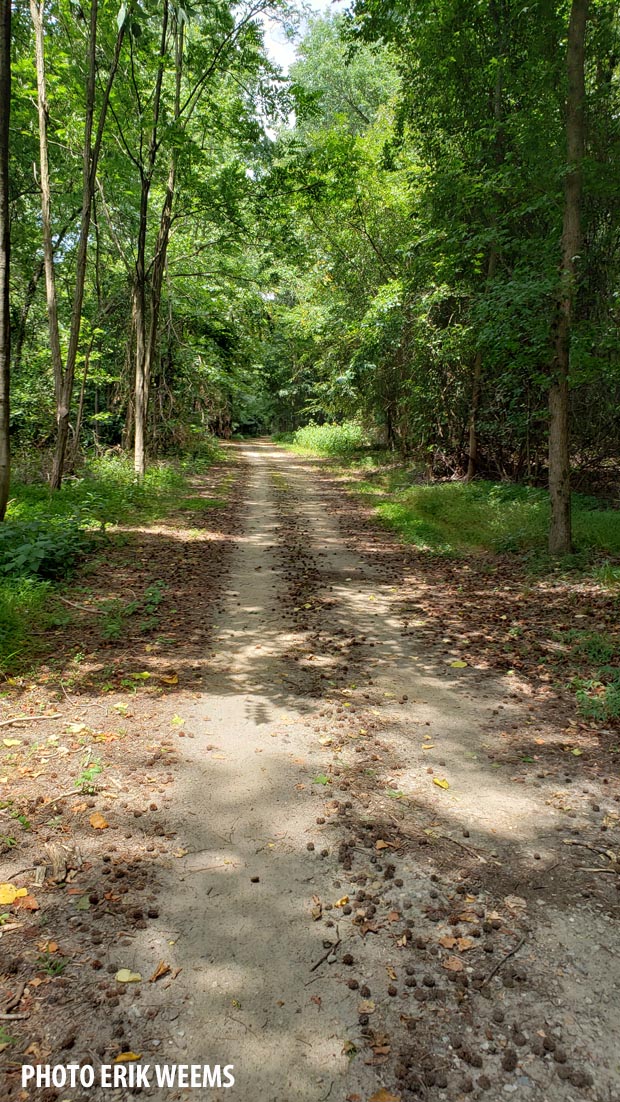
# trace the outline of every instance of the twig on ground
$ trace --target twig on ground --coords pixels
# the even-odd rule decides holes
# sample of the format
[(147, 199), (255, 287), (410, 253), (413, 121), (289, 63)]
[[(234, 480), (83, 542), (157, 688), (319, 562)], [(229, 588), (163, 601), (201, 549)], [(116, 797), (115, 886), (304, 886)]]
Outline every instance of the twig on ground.
[(326, 961), (329, 956), (336, 952), (341, 943), (340, 936), (338, 939), (327, 951), (310, 969), (311, 972), (314, 972), (320, 965)]
[(28, 866), (17, 871), (7, 876), (7, 880), (10, 880), (27, 872), (33, 871), (37, 866)]
[(576, 867), (579, 871), (583, 871), (594, 874), (613, 875), (618, 875), (618, 870), (614, 868), (592, 868), (584, 866), (578, 866)]
[(525, 943), (526, 939), (524, 935), (513, 949), (512, 949), (499, 961), (482, 982), (480, 989), (486, 985), (497, 973), (505, 963), (519, 951)]
[(7, 1013), (15, 1010), (18, 1006), (22, 999), (26, 984), (24, 980), (18, 986), (15, 992), (6, 1004), (5, 1011)]
[(0, 1013), (0, 1021), (5, 1021), (24, 1020), (28, 1019), (30, 1015), (27, 1013)]
[(33, 716), (20, 716), (0, 721), (0, 727), (18, 723), (23, 723), (58, 719), (63, 718), (63, 714), (59, 713), (49, 715)]
[(57, 599), (69, 607), (91, 614), (100, 615), (104, 615), (104, 610), (95, 608), (91, 608), (76, 603), (57, 594), (56, 595)]

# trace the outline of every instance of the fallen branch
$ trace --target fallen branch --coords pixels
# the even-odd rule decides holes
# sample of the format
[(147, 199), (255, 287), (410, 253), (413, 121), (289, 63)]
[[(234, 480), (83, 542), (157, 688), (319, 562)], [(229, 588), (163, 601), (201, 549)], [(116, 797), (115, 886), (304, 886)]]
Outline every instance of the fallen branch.
[(584, 866), (578, 866), (576, 867), (579, 871), (583, 871), (594, 874), (613, 875), (619, 874), (615, 868), (592, 868)]
[(56, 594), (57, 599), (68, 606), (90, 614), (101, 615), (105, 614), (103, 609), (91, 608), (76, 603)]
[(63, 718), (63, 714), (59, 713), (56, 713), (51, 715), (33, 716), (20, 716), (0, 721), (0, 727), (1, 727), (17, 723), (23, 723), (57, 719), (59, 718)]
[(517, 953), (522, 947), (525, 944), (526, 938), (522, 937), (518, 944), (505, 955), (496, 965), (481, 983), (480, 988), (481, 989), (494, 977), (507, 961)]
[(28, 1019), (30, 1015), (27, 1013), (0, 1013), (0, 1021), (5, 1021), (24, 1020)]
[(18, 985), (18, 986), (15, 992), (6, 1004), (5, 1011), (7, 1013), (15, 1010), (18, 1006), (23, 996), (26, 985), (25, 980)]

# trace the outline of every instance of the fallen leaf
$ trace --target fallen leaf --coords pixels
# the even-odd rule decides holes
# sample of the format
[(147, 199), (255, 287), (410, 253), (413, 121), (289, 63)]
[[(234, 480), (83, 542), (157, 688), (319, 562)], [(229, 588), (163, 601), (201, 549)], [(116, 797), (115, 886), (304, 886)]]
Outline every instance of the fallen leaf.
[(457, 939), (452, 936), (445, 936), (439, 939), (439, 944), (443, 947), (447, 949), (452, 949), (456, 947), (457, 943)]
[(458, 937), (457, 940), (457, 946), (460, 952), (464, 952), (469, 950), (474, 946), (474, 942), (471, 938), (463, 937)]
[(176, 685), (179, 683), (179, 679), (178, 674), (174, 673), (169, 675), (160, 675), (159, 680), (163, 683), (169, 685)]
[(90, 824), (93, 829), (102, 830), (109, 827), (109, 823), (100, 812), (94, 812), (89, 819)]
[(88, 896), (84, 895), (76, 902), (76, 910), (81, 911), (86, 911), (90, 910), (90, 902)]
[(374, 1001), (368, 999), (364, 1000), (361, 1000), (358, 1006), (358, 1014), (369, 1014), (374, 1013), (375, 1009), (376, 1009)]
[(461, 960), (453, 955), (445, 959), (442, 963), (442, 967), (448, 971), (459, 972), (464, 970), (464, 966)]
[(388, 913), (386, 917), (388, 922), (394, 923), (399, 921), (400, 917), (400, 913), (396, 910), (393, 910)]
[(369, 1098), (369, 1102), (401, 1102), (401, 1096), (394, 1094), (385, 1088), (382, 1088), (377, 1091)]
[(171, 966), (164, 961), (160, 960), (154, 972), (150, 977), (148, 982), (153, 983), (162, 978), (171, 972)]
[(9, 905), (13, 904), (15, 900), (28, 894), (27, 889), (25, 888), (17, 888), (13, 885), (9, 883), (0, 883), (0, 905)]
[(3, 741), (4, 746), (8, 748), (15, 747), (21, 745), (21, 740), (14, 738), (4, 738)]
[(437, 786), (443, 789), (450, 789), (450, 784), (446, 779), (440, 778), (433, 778), (433, 783)]
[(143, 979), (140, 973), (133, 972), (126, 968), (118, 970), (115, 976), (116, 981), (122, 983), (128, 983), (139, 982)]
[(114, 1059), (115, 1063), (135, 1061), (141, 1059), (141, 1055), (133, 1052), (129, 1051), (118, 1054)]
[(467, 667), (468, 663), (463, 660), (458, 659), (451, 662), (450, 663), (451, 668), (458, 668), (458, 669)]
[(390, 979), (396, 981), (397, 979), (397, 974), (392, 966), (386, 966), (386, 973)]
[(340, 908), (345, 906), (349, 902), (349, 898), (346, 894), (334, 903), (334, 907)]
[(375, 844), (375, 849), (379, 850), (383, 850), (389, 848), (390, 844), (382, 839), (378, 839)]
[(312, 898), (313, 904), (311, 911), (311, 915), (313, 920), (317, 921), (321, 919), (322, 915), (322, 904), (320, 899), (321, 898), (314, 894)]
[(39, 909), (39, 905), (35, 897), (27, 893), (25, 894), (21, 894), (14, 904), (14, 909), (18, 911), (18, 909), (30, 911), (35, 911)]
[(353, 1056), (358, 1052), (356, 1045), (351, 1041), (345, 1041), (342, 1050), (342, 1054), (348, 1056)]
[(171, 725), (177, 727), (182, 727), (185, 723), (185, 719), (180, 716), (176, 714), (171, 718)]

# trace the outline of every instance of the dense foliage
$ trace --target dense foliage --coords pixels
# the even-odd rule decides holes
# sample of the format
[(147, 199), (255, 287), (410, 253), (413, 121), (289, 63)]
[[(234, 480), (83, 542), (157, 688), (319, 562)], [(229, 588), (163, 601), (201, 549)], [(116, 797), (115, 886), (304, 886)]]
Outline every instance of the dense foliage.
[[(12, 452), (59, 485), (88, 452), (135, 448), (135, 471), (143, 477), (147, 459), (172, 450), (190, 452), (204, 432), (292, 431), (309, 422), (353, 421), (387, 448), (419, 458), (430, 473), (497, 476), (543, 484), (547, 474), (548, 398), (557, 375), (557, 319), (567, 318), (572, 457), (578, 487), (613, 486), (620, 428), (619, 300), (620, 188), (619, 18), (612, 0), (519, 4), (509, 0), (443, 0), (438, 4), (355, 0), (346, 16), (315, 16), (306, 25), (288, 78), (268, 60), (263, 36), (270, 20), (292, 28), (300, 16), (282, 0), (181, 6), (171, 0), (93, 1), (87, 10), (65, 0), (13, 4), (10, 207), (12, 239), (11, 296)], [(583, 18), (585, 136), (578, 162), (570, 152), (570, 40), (577, 12)], [(578, 178), (579, 257), (565, 256), (570, 187)]]

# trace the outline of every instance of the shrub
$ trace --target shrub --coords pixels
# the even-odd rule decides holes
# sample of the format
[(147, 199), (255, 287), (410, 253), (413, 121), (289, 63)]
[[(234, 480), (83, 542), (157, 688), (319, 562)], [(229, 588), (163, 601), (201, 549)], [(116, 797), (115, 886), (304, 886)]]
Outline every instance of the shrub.
[(301, 449), (332, 457), (348, 456), (370, 445), (370, 441), (364, 428), (358, 422), (349, 421), (341, 424), (327, 424), (319, 425), (311, 423), (293, 433), (291, 442)]

